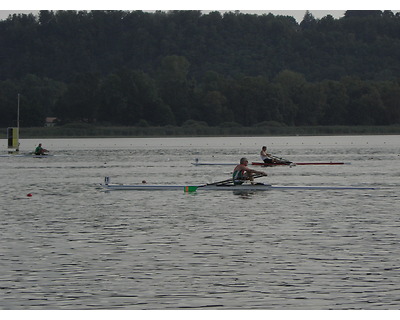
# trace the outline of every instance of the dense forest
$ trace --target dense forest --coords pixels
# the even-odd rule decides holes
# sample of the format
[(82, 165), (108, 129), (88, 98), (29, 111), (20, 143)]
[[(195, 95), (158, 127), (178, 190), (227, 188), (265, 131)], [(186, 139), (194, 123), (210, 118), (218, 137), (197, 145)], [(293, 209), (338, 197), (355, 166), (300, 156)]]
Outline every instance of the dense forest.
[(39, 15), (25, 14), (11, 15), (0, 23), (0, 127), (15, 126), (16, 118), (17, 95), (20, 94), (20, 126), (43, 126), (45, 117), (57, 117), (60, 125), (77, 122), (95, 123), (99, 125), (152, 126), (199, 124), (207, 126), (248, 126), (363, 125), (387, 125), (400, 124), (400, 15), (391, 11), (347, 11), (341, 19), (335, 19), (329, 15), (317, 20), (307, 11), (300, 24), (291, 16), (258, 15), (236, 12), (203, 14), (199, 11), (146, 12), (140, 11), (40, 11)]

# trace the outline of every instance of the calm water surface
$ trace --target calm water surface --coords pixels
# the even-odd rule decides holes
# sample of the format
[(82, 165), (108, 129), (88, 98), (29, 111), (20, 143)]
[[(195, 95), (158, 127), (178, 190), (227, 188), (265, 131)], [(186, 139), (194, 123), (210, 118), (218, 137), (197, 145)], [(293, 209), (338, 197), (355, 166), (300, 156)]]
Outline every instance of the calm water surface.
[[(326, 309), (400, 309), (400, 220), (399, 183), (400, 136), (333, 136), (329, 137), (164, 138), (112, 139), (69, 139), (21, 140), (21, 151), (31, 151), (39, 141), (57, 156), (42, 159), (26, 157), (0, 158), (1, 190), (0, 205), (0, 309)], [(277, 185), (374, 186), (379, 190), (283, 190), (238, 194), (229, 191), (186, 193), (178, 191), (123, 191), (106, 193), (97, 188), (106, 175), (115, 183), (141, 183), (199, 184), (226, 179), (233, 168), (224, 166), (196, 167), (190, 164), (195, 157), (205, 162), (237, 162), (243, 155), (256, 162), (262, 145), (267, 145), (270, 152), (298, 162), (321, 161), (344, 161), (352, 164), (340, 166), (306, 166), (270, 168), (265, 169), (269, 176), (261, 180)], [(1, 148), (6, 154), (6, 140)]]

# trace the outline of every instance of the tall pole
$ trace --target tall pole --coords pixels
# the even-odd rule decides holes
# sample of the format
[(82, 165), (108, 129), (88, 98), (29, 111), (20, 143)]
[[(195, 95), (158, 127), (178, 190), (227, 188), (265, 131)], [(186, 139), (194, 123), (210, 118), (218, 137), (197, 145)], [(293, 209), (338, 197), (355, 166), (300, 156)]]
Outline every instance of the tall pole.
[(20, 95), (18, 92), (18, 100), (17, 115), (17, 124), (18, 140), (18, 145), (16, 151), (17, 152), (19, 152), (19, 144), (20, 146), (19, 139), (19, 122), (20, 106)]
[(20, 104), (20, 95), (18, 92), (18, 101), (17, 116), (17, 127), (19, 130), (19, 120)]

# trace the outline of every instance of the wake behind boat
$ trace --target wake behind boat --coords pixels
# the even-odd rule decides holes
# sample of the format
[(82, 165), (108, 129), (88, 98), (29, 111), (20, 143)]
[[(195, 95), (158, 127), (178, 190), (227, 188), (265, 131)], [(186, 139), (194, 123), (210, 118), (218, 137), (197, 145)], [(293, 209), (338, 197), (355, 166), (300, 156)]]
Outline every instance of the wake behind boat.
[(25, 154), (17, 153), (8, 153), (10, 154), (6, 154), (0, 155), (0, 157), (24, 157), (39, 158), (43, 158), (52, 157), (55, 155), (51, 154), (45, 154), (37, 155), (33, 153), (23, 153)]

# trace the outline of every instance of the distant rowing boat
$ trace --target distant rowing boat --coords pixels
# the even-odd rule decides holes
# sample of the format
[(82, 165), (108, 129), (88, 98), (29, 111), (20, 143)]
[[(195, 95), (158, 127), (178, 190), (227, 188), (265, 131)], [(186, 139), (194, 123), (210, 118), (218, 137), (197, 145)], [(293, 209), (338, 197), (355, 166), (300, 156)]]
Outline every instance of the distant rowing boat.
[(104, 183), (99, 185), (104, 189), (109, 191), (118, 190), (148, 191), (180, 190), (187, 192), (191, 192), (203, 190), (208, 191), (257, 191), (280, 190), (374, 190), (375, 188), (370, 187), (348, 186), (276, 186), (262, 183), (235, 185), (231, 183), (221, 184), (213, 183), (215, 184), (195, 185), (150, 185), (145, 183), (128, 185), (129, 184), (110, 184), (107, 176)]
[[(249, 165), (256, 166), (272, 167), (275, 166), (286, 166), (307, 165), (342, 165), (349, 164), (351, 163), (339, 162), (303, 162), (281, 163), (271, 163), (257, 162), (253, 162)], [(232, 163), (202, 162), (193, 162), (192, 165), (199, 166), (209, 166), (213, 165), (218, 166), (234, 166), (238, 164), (236, 163)]]
[(303, 165), (340, 165), (349, 164), (351, 163), (337, 162), (301, 162), (283, 163), (272, 163), (256, 162), (252, 162), (251, 165), (256, 166), (277, 166), (284, 165), (288, 166)]

